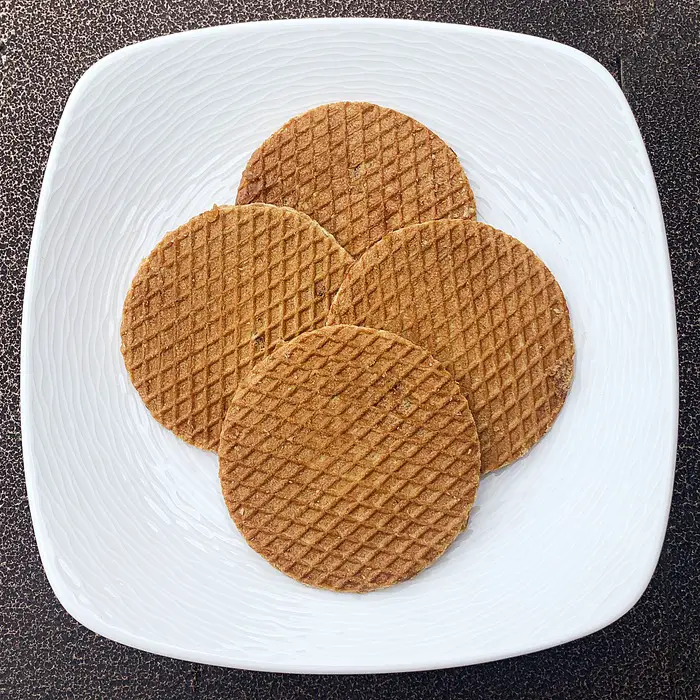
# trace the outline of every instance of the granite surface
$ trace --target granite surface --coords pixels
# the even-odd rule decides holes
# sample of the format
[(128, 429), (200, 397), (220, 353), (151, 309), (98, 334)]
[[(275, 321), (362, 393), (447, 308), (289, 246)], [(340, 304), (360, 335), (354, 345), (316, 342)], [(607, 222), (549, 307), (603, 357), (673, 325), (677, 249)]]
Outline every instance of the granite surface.
[[(697, 357), (700, 350), (700, 277), (699, 181), (700, 103), (698, 94), (700, 10), (697, 0), (561, 1), (504, 0), (376, 2), (372, 0), (270, 0), (194, 2), (171, 0), (125, 0), (118, 2), (74, 0), (0, 0), (0, 437), (0, 699), (119, 698), (181, 699), (258, 698), (461, 698), (690, 700), (700, 698), (700, 367)], [(69, 617), (54, 597), (43, 572), (34, 540), (23, 477), (19, 413), (19, 351), (22, 299), (28, 249), (43, 172), (58, 121), (73, 84), (92, 63), (113, 50), (150, 37), (215, 24), (277, 18), (352, 15), (398, 17), (473, 24), (528, 33), (564, 42), (591, 54), (614, 74), (629, 100), (645, 140), (659, 188), (667, 228), (676, 293), (680, 363), (680, 426), (676, 483), (668, 533), (657, 571), (641, 601), (617, 623), (587, 638), (538, 654), (474, 667), (412, 674), (348, 677), (290, 676), (228, 670), (171, 660), (126, 648), (93, 634)]]

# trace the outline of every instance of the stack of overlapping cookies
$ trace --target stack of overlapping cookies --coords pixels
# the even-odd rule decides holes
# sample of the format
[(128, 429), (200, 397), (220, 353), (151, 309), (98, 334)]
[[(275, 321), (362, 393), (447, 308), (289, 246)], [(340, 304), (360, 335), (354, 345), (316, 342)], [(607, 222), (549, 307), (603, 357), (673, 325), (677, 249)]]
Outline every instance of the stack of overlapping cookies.
[(436, 560), (465, 527), (481, 475), (517, 460), (549, 430), (565, 400), (572, 379), (574, 347), (567, 304), (558, 284), (541, 260), (518, 240), (477, 220), (473, 192), (456, 155), (435, 133), (406, 115), (373, 104), (348, 102), (320, 106), (289, 121), (251, 156), (242, 177), (235, 206), (214, 207), (166, 235), (140, 267), (125, 300), (121, 330), (122, 352), (131, 380), (155, 419), (192, 445), (219, 453), (221, 487), (230, 515), (251, 546), (278, 569), (306, 584), (341, 591), (365, 592), (406, 580)]

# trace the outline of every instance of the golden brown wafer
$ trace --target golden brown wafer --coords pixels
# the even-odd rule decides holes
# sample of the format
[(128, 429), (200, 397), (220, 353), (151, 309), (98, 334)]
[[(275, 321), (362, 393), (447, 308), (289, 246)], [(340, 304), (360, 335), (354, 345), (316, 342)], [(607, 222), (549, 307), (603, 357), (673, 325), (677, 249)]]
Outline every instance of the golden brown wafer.
[(139, 268), (124, 303), (121, 332), (123, 358), (132, 381), (153, 416), (182, 439), (204, 449), (217, 450), (221, 425), (230, 398), (249, 370), (269, 353), (278, 340), (292, 338), (300, 333), (323, 325), (331, 300), (351, 259), (329, 234), (306, 215), (287, 209), (261, 204), (217, 208), (196, 217), (165, 236)]
[(482, 471), (486, 472), (507, 465), (524, 454), (548, 431), (564, 403), (573, 375), (574, 342), (567, 305), (562, 290), (546, 266), (522, 243), (502, 232), (480, 222), (446, 220), (415, 225), (389, 234), (353, 263), (331, 307), (327, 323), (351, 323), (393, 331), (428, 349), (453, 375), (467, 397), (476, 422), (481, 445)]
[(425, 350), (391, 333), (352, 326), (334, 326), (306, 333), (280, 346), (252, 370), (243, 386), (234, 394), (222, 431), (219, 453), (222, 490), (231, 516), (251, 547), (277, 568), (305, 584), (340, 591), (363, 592), (385, 587), (411, 577), (438, 558), (464, 527), (476, 493), (480, 470), (479, 446), (475, 426), (466, 401), (452, 377)]
[(359, 256), (387, 232), (418, 222), (446, 218), (474, 218), (476, 211), (472, 190), (456, 155), (439, 137), (419, 122), (394, 110), (364, 102), (339, 102), (320, 106), (293, 118), (270, 137), (253, 153), (243, 173), (238, 191), (237, 204), (245, 204), (257, 201), (289, 206), (308, 214), (326, 228), (352, 256)]

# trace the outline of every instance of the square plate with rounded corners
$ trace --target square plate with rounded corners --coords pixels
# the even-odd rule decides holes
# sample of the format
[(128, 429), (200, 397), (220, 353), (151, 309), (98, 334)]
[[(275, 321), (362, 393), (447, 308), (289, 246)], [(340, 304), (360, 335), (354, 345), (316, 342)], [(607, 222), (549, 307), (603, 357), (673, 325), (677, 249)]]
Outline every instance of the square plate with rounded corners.
[[(653, 174), (634, 118), (616, 82), (601, 65), (580, 52), (545, 40), (480, 28), (401, 21), (348, 19), (291, 21), (219, 27), (165, 37), (125, 48), (97, 62), (76, 85), (59, 125), (41, 191), (27, 276), (21, 363), (21, 408), (27, 488), (39, 550), (51, 585), (64, 607), (85, 626), (118, 642), (165, 655), (225, 666), (292, 672), (376, 672), (435, 668), (486, 661), (546, 648), (598, 630), (626, 612), (644, 591), (657, 561), (668, 516), (675, 457), (678, 391), (675, 319), (667, 245)], [(164, 233), (215, 203), (233, 203), (241, 170), (252, 151), (288, 118), (318, 104), (347, 99), (372, 101), (405, 112), (431, 127), (455, 149), (472, 181), (480, 218), (525, 241), (551, 268), (569, 300), (577, 345), (573, 390), (551, 433), (516, 465), (484, 478), (468, 529), (436, 564), (409, 582), (365, 596), (309, 589), (276, 571), (246, 545), (227, 515), (218, 485), (216, 456), (187, 446), (154, 422), (130, 384), (119, 352), (121, 303), (138, 265)]]

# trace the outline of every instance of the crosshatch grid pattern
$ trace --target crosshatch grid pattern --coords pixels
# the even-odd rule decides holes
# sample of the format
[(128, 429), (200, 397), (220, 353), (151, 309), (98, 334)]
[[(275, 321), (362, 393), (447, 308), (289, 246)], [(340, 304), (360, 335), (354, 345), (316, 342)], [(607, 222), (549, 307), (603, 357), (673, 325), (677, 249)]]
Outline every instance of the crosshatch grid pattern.
[(351, 259), (332, 237), (306, 215), (279, 207), (260, 205), (217, 208), (198, 216), (166, 236), (140, 266), (125, 301), (121, 331), (123, 356), (132, 381), (154, 417), (181, 438), (201, 448), (216, 450), (227, 403), (241, 380), (279, 341), (323, 325), (332, 298)]
[(249, 375), (250, 380), (235, 394), (221, 434), (220, 478), (230, 514), (252, 547), (279, 569), (305, 583), (333, 590), (363, 592), (390, 585), (415, 575), (441, 555), (466, 524), (480, 478), (479, 444), (473, 419), (459, 387), (441, 365), (423, 349), (391, 333), (340, 324), (309, 333), (279, 347)]
[(328, 323), (351, 323), (393, 331), (426, 348), (446, 366), (468, 398), (480, 438), (483, 471), (490, 471), (514, 461), (534, 445), (550, 428), (565, 400), (573, 375), (574, 342), (567, 305), (560, 287), (545, 265), (521, 242), (487, 225), (477, 222), (448, 220), (417, 225), (389, 234), (352, 265), (331, 307)]
[(307, 213), (329, 231), (352, 256), (359, 256), (387, 232), (415, 223), (444, 218), (474, 218), (476, 211), (472, 189), (456, 155), (439, 137), (419, 122), (394, 110), (363, 102), (339, 102), (318, 107), (293, 118), (259, 147), (252, 155), (242, 176), (237, 201), (240, 205), (256, 201), (289, 206)]

